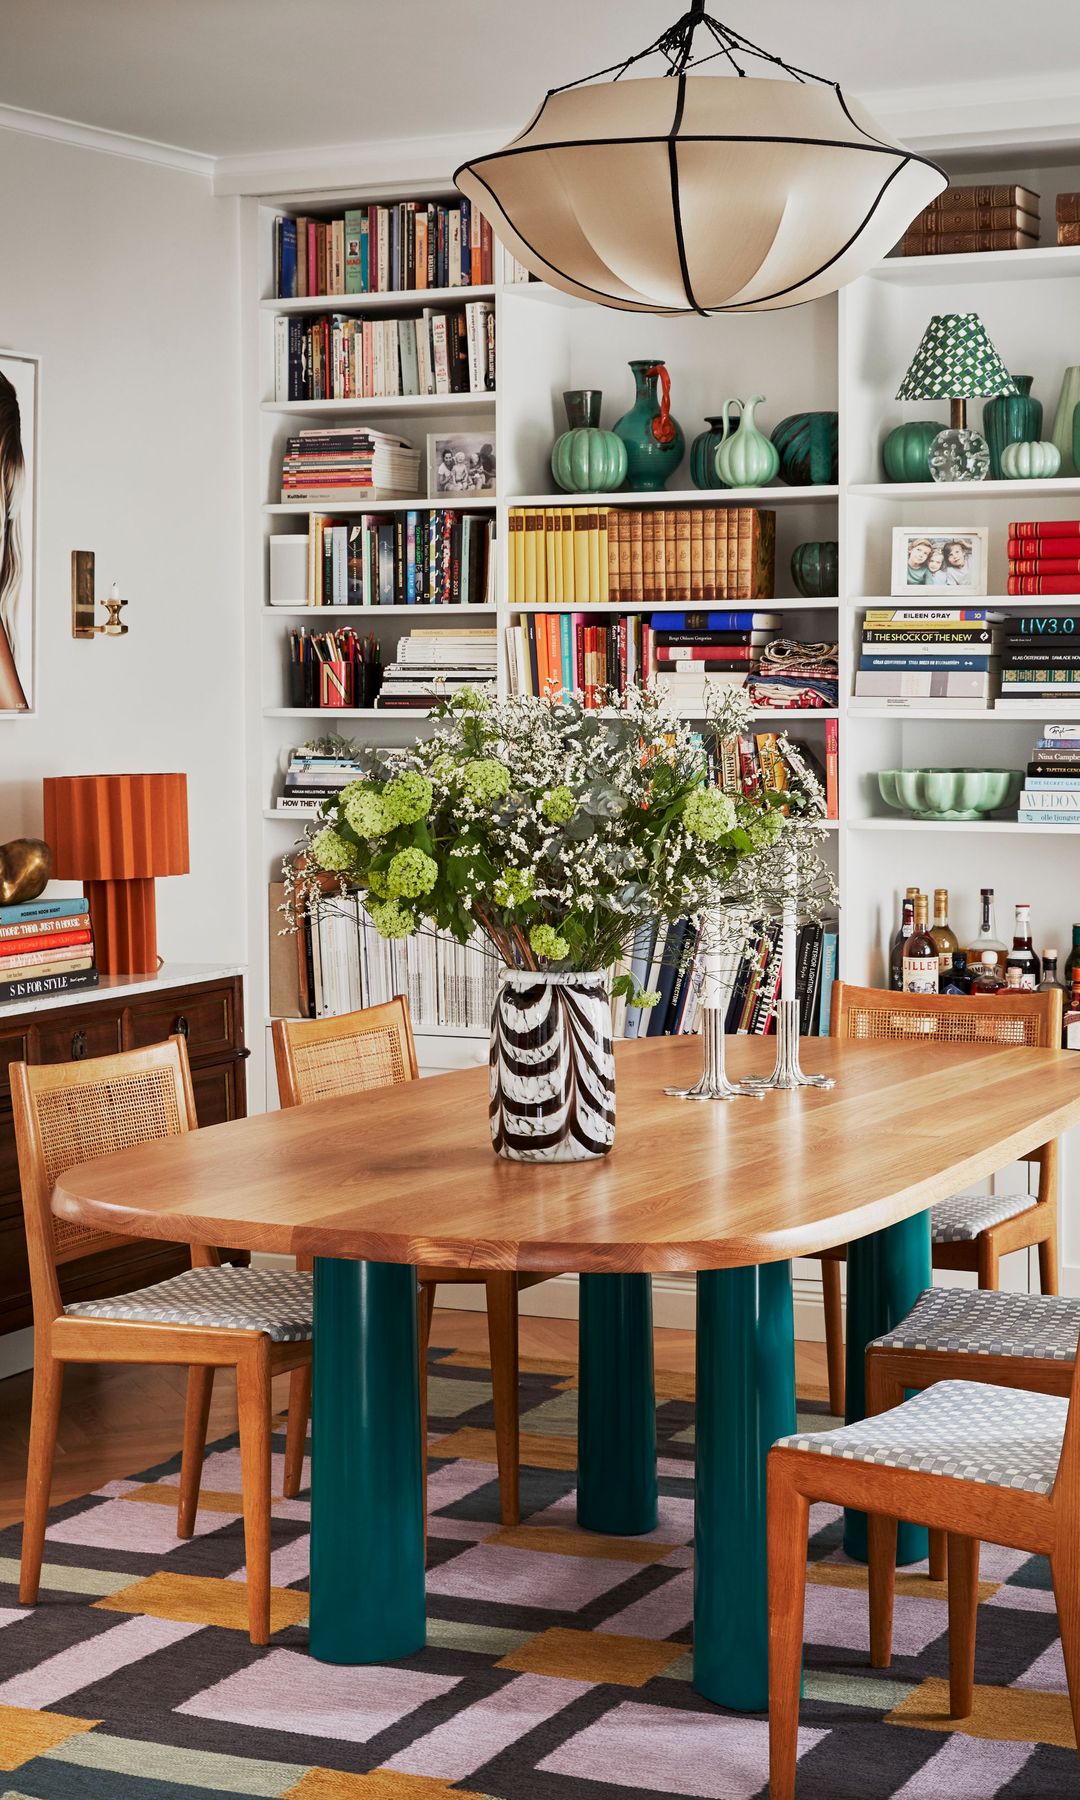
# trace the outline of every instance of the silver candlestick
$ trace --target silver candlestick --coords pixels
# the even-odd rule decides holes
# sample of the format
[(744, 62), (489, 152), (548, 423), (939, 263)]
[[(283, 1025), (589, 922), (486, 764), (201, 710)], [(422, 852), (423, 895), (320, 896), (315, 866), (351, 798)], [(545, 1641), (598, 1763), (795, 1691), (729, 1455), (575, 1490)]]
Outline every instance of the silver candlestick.
[(781, 966), (781, 996), (776, 1008), (777, 1053), (773, 1071), (768, 1077), (746, 1077), (745, 1086), (762, 1094), (769, 1089), (793, 1089), (801, 1087), (833, 1088), (834, 1078), (818, 1074), (805, 1074), (800, 1067), (800, 1004), (795, 994), (797, 950), (797, 909), (796, 905), (797, 875), (796, 852), (792, 842), (787, 863), (786, 890), (782, 913)]
[(702, 1073), (694, 1085), (685, 1089), (669, 1087), (664, 1090), (666, 1095), (680, 1099), (700, 1101), (717, 1100), (725, 1101), (740, 1097), (764, 1098), (763, 1093), (755, 1093), (744, 1085), (730, 1083), (725, 1070), (725, 1013), (722, 1003), (719, 938), (714, 936), (705, 953), (702, 992), (702, 1031), (704, 1062)]

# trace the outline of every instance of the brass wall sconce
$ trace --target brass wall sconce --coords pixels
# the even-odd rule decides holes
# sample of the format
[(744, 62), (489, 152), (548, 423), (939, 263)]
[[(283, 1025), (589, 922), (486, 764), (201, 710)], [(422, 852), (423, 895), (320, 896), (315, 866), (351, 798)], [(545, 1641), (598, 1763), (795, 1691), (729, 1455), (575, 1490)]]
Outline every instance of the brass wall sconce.
[(96, 634), (117, 637), (127, 634), (129, 627), (120, 622), (120, 611), (128, 602), (119, 595), (117, 584), (113, 584), (112, 594), (102, 602), (108, 616), (105, 623), (95, 624), (96, 603), (95, 594), (95, 553), (87, 551), (72, 551), (72, 634), (77, 639), (92, 639)]

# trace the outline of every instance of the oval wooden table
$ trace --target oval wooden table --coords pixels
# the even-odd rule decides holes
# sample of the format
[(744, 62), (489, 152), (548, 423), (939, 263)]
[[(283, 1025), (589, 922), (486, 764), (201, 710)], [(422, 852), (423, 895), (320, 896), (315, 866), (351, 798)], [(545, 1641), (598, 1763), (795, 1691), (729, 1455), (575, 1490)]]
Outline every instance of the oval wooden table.
[[(580, 1313), (579, 1522), (607, 1533), (647, 1532), (657, 1521), (649, 1271), (695, 1272), (698, 1281), (694, 1686), (732, 1708), (763, 1709), (768, 1689), (764, 1466), (769, 1443), (795, 1428), (791, 1256), (849, 1242), (849, 1319), (860, 1323), (849, 1347), (849, 1396), (858, 1417), (865, 1341), (897, 1321), (931, 1280), (928, 1207), (1080, 1122), (1080, 1059), (1041, 1049), (821, 1041), (804, 1046), (805, 1061), (836, 1076), (836, 1085), (720, 1104), (682, 1104), (664, 1097), (664, 1086), (689, 1084), (701, 1065), (699, 1041), (667, 1037), (617, 1045), (617, 1141), (609, 1158), (579, 1165), (516, 1164), (493, 1156), (487, 1133), (485, 1069), (223, 1124), (68, 1169), (53, 1192), (58, 1215), (107, 1232), (315, 1256), (315, 1305), (310, 1646), (314, 1656), (333, 1662), (391, 1661), (423, 1647), (425, 1623), (415, 1264), (582, 1273)], [(733, 1039), (729, 1056), (735, 1074), (766, 1071), (775, 1055), (772, 1042)]]

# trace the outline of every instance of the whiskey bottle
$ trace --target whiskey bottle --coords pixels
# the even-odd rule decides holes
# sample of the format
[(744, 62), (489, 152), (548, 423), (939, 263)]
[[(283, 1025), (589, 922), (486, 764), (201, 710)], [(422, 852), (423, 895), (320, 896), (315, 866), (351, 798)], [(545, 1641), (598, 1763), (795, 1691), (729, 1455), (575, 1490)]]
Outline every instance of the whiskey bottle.
[(1004, 983), (999, 984), (999, 992), (1019, 992), (1024, 991), (1022, 969), (1014, 963), (1006, 967)]
[(919, 892), (918, 887), (908, 887), (902, 906), (902, 913), (900, 925), (891, 942), (889, 962), (890, 988), (894, 991), (902, 991), (902, 974), (903, 947), (914, 928), (914, 901)]
[(1062, 973), (1064, 985), (1069, 989), (1074, 971), (1080, 967), (1080, 924), (1074, 923), (1072, 927), (1072, 947), (1066, 959)]
[(1037, 988), (1041, 974), (1039, 959), (1033, 951), (1030, 921), (1030, 904), (1018, 902), (1015, 909), (1015, 918), (1013, 946), (1006, 959), (1005, 967), (1006, 977), (1011, 970), (1017, 970), (1019, 974), (1018, 986), (1025, 991), (1033, 991)]
[(1062, 1041), (1063, 1048), (1080, 1050), (1080, 964), (1072, 971), (1071, 996), (1064, 1014)]
[(1064, 983), (1059, 979), (1057, 971), (1058, 953), (1057, 949), (1053, 947), (1045, 947), (1042, 956), (1042, 976), (1038, 984), (1038, 991), (1048, 991), (1061, 990), (1067, 993)]
[(967, 967), (974, 973), (979, 970), (985, 952), (992, 950), (999, 966), (1003, 971), (1007, 956), (1007, 949), (1003, 941), (996, 937), (994, 910), (994, 889), (984, 887), (980, 890), (981, 906), (981, 921), (978, 933), (967, 953)]
[(944, 995), (969, 995), (972, 987), (972, 978), (966, 969), (966, 953), (957, 949), (953, 954), (950, 968), (946, 971), (942, 971), (939, 978), (939, 991)]
[(902, 974), (903, 992), (937, 995), (940, 972), (938, 949), (927, 928), (927, 897), (920, 893), (914, 901), (914, 929), (903, 945)]
[(938, 887), (934, 891), (934, 921), (929, 933), (938, 948), (940, 972), (945, 975), (951, 972), (954, 954), (959, 948), (958, 940), (948, 924), (948, 907), (949, 899), (948, 890)]

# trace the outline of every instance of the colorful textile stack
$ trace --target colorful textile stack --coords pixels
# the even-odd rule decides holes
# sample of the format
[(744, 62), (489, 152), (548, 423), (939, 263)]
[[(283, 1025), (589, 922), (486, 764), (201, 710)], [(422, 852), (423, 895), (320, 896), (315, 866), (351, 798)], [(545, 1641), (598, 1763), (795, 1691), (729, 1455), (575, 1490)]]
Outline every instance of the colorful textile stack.
[(770, 710), (812, 710), (836, 707), (838, 702), (838, 646), (834, 643), (806, 643), (785, 638), (771, 640), (763, 649), (757, 672), (749, 677), (746, 683), (753, 705)]

